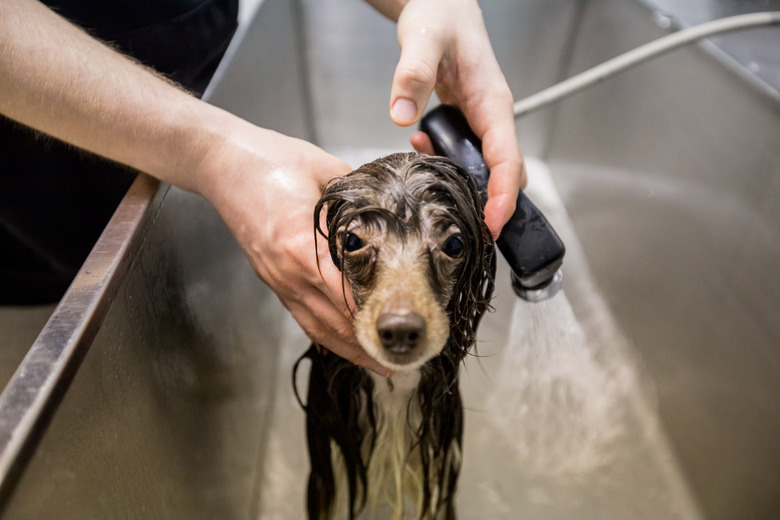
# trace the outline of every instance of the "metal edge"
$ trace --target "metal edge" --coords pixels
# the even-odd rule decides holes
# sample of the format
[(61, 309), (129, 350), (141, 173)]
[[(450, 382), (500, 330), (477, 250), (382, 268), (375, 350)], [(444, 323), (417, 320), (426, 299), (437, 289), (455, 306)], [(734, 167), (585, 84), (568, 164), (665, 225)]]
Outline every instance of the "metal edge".
[(34, 452), (92, 343), (121, 285), (125, 275), (141, 248), (147, 231), (156, 219), (169, 185), (140, 173), (123, 199), (69, 288), (0, 396), (0, 511), (1, 515)]
[[(0, 396), (0, 517), (33, 454), (89, 349), (133, 261), (142, 247), (146, 233), (156, 218), (169, 186), (141, 172), (127, 192), (74, 280)], [(248, 22), (238, 28), (202, 97), (207, 103), (265, 1), (258, 0)]]
[(314, 86), (310, 75), (311, 65), (311, 57), (309, 51), (310, 46), (308, 32), (309, 15), (303, 0), (293, 0), (291, 4), (293, 29), (296, 33), (296, 53), (298, 57), (299, 70), (298, 71), (302, 87), (305, 126), (308, 131), (307, 140), (315, 144), (321, 143), (315, 115), (313, 91)]
[(240, 23), (229, 44), (223, 56), (205, 90), (201, 98), (204, 101), (209, 102), (213, 96), (215, 90), (220, 83), (221, 78), (225, 75), (228, 68), (233, 59), (244, 40), (247, 33), (254, 23), (254, 21), (260, 12), (266, 0), (257, 0), (256, 4), (250, 7), (255, 11), (249, 13), (246, 18), (246, 23)]
[[(755, 73), (744, 63), (730, 54), (720, 45), (711, 38), (705, 38), (695, 43), (701, 50), (731, 73), (746, 83), (757, 92), (775, 103), (780, 103), (780, 91)], [(680, 19), (680, 17), (664, 9), (652, 0), (636, 0), (638, 4), (648, 11), (655, 26), (668, 34), (694, 26)]]

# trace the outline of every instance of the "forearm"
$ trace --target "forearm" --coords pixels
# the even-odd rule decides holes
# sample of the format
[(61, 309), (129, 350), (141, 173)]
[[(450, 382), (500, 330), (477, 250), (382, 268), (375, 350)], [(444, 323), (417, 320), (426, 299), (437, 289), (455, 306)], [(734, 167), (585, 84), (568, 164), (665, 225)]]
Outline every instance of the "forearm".
[(207, 150), (236, 118), (191, 96), (157, 75), (97, 41), (38, 2), (31, 0), (3, 0), (0, 4), (0, 113), (31, 127), (79, 147), (146, 172), (187, 189), (197, 189), (198, 180), (192, 176)]

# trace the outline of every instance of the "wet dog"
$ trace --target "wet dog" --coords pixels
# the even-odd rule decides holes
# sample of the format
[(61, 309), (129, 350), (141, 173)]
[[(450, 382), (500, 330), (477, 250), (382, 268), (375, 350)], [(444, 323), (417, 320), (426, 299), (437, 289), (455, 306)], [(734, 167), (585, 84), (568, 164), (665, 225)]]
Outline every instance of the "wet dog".
[[(346, 176), (330, 182), (315, 209), (315, 234), (327, 238), (332, 259), (353, 290), (355, 331), (363, 348), (379, 362), (397, 372), (390, 378), (384, 379), (314, 345), (301, 357), (311, 363), (306, 403), (307, 437), (311, 466), (307, 495), (309, 519), (397, 518), (448, 519), (455, 518), (455, 493), (461, 462), (463, 411), (458, 384), (459, 367), (474, 344), (477, 325), (489, 305), (495, 271), (493, 239), (484, 223), (481, 201), (474, 182), (467, 173), (448, 159), (407, 153), (390, 155), (365, 165)], [(320, 218), (325, 210), (324, 229)]]

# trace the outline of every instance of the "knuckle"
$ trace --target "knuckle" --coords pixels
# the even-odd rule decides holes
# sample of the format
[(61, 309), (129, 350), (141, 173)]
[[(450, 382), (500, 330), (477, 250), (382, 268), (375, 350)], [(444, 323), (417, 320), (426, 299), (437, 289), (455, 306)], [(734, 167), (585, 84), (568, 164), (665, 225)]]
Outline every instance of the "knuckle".
[(504, 88), (500, 88), (495, 95), (496, 102), (503, 105), (512, 106), (514, 105), (514, 98), (511, 91), (508, 86), (504, 86)]
[(315, 343), (327, 346), (328, 341), (326, 335), (321, 332), (321, 330), (316, 327), (302, 326), (303, 330), (311, 341)]
[(341, 325), (334, 328), (334, 332), (336, 336), (343, 341), (349, 341), (353, 339), (354, 335), (354, 326), (350, 323), (346, 323)]
[(398, 64), (396, 71), (399, 81), (403, 88), (413, 90), (434, 85), (437, 79), (437, 68), (422, 60), (414, 59), (407, 59)]
[(311, 271), (316, 261), (317, 254), (312, 237), (304, 234), (300, 234), (285, 237), (278, 241), (277, 263), (280, 270), (286, 272), (293, 274), (305, 273)]
[(287, 259), (292, 258), (298, 259), (310, 246), (313, 251), (313, 244), (309, 244), (310, 240), (306, 237), (300, 234), (281, 237), (276, 241), (280, 244), (280, 251)]

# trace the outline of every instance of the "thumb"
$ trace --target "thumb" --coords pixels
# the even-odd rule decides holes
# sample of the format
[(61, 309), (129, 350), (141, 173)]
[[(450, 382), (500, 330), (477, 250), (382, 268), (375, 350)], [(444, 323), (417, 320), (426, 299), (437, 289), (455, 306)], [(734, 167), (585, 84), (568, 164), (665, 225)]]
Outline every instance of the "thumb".
[(415, 124), (420, 118), (436, 85), (438, 69), (443, 53), (443, 48), (440, 39), (431, 34), (436, 31), (416, 28), (416, 30), (403, 31), (399, 30), (399, 40), (401, 44), (401, 55), (394, 75), (390, 101), (390, 116), (398, 126), (409, 126)]
[(337, 157), (327, 154), (320, 161), (317, 168), (313, 168), (310, 170), (320, 191), (332, 180), (337, 177), (344, 176), (352, 171), (352, 167), (343, 160)]

